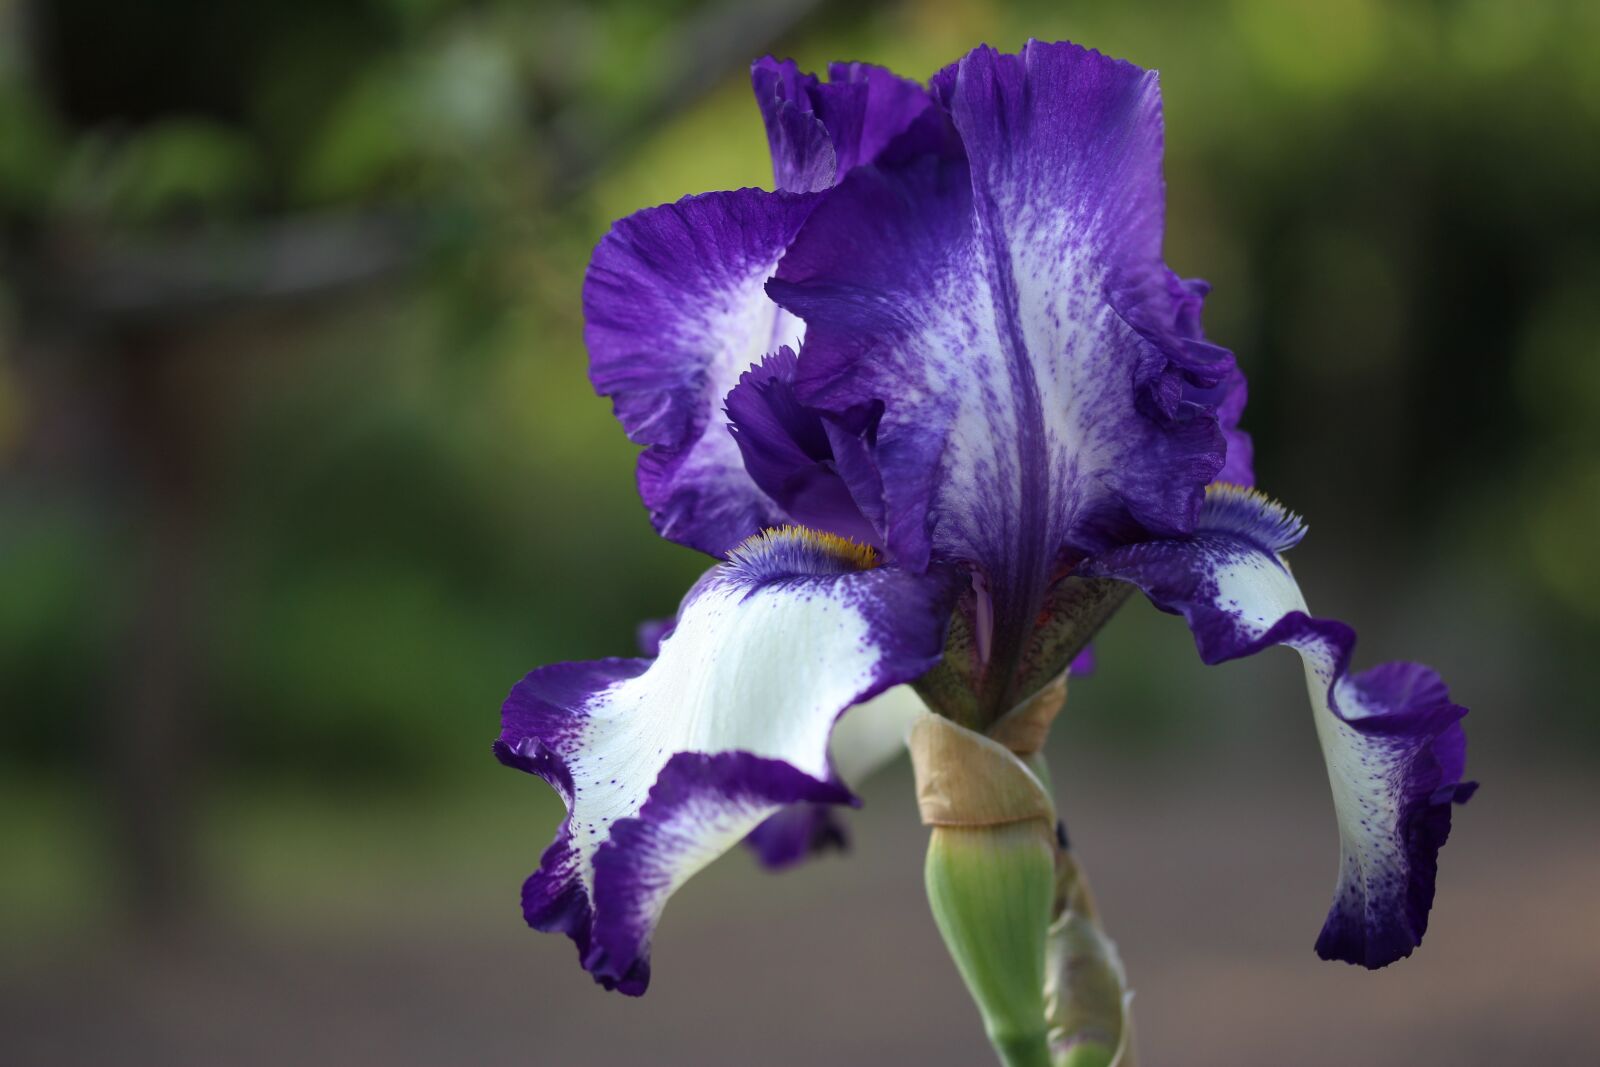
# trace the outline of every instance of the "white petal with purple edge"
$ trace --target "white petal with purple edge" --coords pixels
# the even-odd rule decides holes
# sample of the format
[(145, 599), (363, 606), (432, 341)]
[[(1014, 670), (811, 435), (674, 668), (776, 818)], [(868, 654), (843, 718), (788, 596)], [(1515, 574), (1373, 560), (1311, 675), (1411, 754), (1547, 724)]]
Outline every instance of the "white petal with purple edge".
[(1193, 537), (1123, 546), (1088, 561), (1079, 571), (1089, 576), (1120, 579), (1139, 585), (1159, 608), (1186, 617), (1204, 661), (1217, 664), (1279, 644), (1294, 648), (1302, 657), (1318, 737), (1325, 758), (1340, 832), (1341, 860), (1333, 904), (1316, 947), (1321, 956), (1377, 968), (1409, 955), (1423, 938), (1433, 898), (1437, 856), (1450, 831), (1450, 804), (1465, 801), (1476, 786), (1462, 782), (1466, 742), (1459, 722), (1466, 710), (1453, 703), (1436, 673), (1413, 663), (1388, 663), (1354, 675), (1348, 672), (1356, 634), (1344, 623), (1312, 617), (1282, 555), (1304, 535), (1299, 519), (1253, 490), (1220, 484), (1211, 488)]
[(524, 890), (524, 911), (531, 925), (572, 935), (584, 966), (605, 986), (637, 995), (648, 983), (649, 940), (667, 899), (683, 882), (780, 808), (800, 801), (842, 803), (854, 799), (829, 762), (830, 734), (842, 711), (922, 674), (938, 658), (952, 593), (945, 578), (876, 567), (872, 551), (826, 535), (786, 527), (749, 540), (695, 585), (657, 659), (562, 665), (534, 672), (515, 688), (506, 704), (497, 752), (506, 763), (545, 777), (567, 801), (569, 816)]

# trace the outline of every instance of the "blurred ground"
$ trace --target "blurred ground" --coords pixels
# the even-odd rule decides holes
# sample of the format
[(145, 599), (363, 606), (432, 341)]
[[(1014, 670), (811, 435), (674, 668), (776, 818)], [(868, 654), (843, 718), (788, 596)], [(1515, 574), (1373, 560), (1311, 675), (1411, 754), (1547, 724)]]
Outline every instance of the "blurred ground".
[[(736, 852), (673, 900), (656, 949), (654, 987), (639, 1001), (601, 992), (574, 964), (570, 943), (520, 928), (514, 894), (556, 815), (545, 796), (510, 774), (496, 791), (396, 818), (351, 804), (295, 811), (259, 800), (229, 809), (218, 842), (238, 908), (183, 937), (153, 945), (120, 940), (95, 930), (9, 930), (0, 975), (0, 1027), (8, 1063), (38, 1065), (369, 1064), (704, 1065), (974, 1065), (990, 1062), (973, 1010), (941, 948), (920, 890), (921, 830), (917, 825), (903, 766), (869, 788), (853, 854), (773, 877)], [(1134, 980), (1142, 1062), (1199, 1067), (1412, 1067), (1416, 1065), (1592, 1067), (1600, 1058), (1593, 1008), (1600, 994), (1600, 853), (1588, 848), (1600, 785), (1568, 772), (1523, 777), (1486, 755), (1479, 770), (1492, 784), (1462, 813), (1441, 865), (1441, 889), (1426, 942), (1414, 957), (1376, 974), (1317, 960), (1310, 950), (1334, 866), (1333, 829), (1320, 768), (1308, 760), (1269, 776), (1241, 763), (1201, 768), (1148, 759), (1083, 768), (1057, 753), (1074, 834)], [(254, 843), (229, 855), (232, 834)]]

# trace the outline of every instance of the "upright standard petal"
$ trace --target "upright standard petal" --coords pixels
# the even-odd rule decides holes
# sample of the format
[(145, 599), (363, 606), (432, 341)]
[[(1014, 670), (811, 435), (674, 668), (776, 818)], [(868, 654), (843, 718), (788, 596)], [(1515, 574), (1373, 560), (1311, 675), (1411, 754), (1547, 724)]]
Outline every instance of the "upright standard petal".
[(862, 63), (831, 63), (828, 82), (801, 72), (793, 61), (765, 57), (751, 65), (752, 86), (765, 123), (778, 189), (796, 192), (817, 192), (831, 187), (854, 166), (870, 162), (932, 102), (922, 86), (882, 68)]
[(1213, 664), (1251, 654), (1276, 644), (1295, 648), (1303, 660), (1319, 740), (1327, 765), (1341, 837), (1341, 860), (1334, 901), (1316, 946), (1320, 956), (1377, 968), (1409, 955), (1424, 935), (1434, 893), (1437, 854), (1450, 833), (1451, 804), (1466, 801), (1476, 784), (1462, 782), (1466, 742), (1460, 723), (1467, 710), (1451, 702), (1446, 687), (1434, 671), (1413, 663), (1388, 663), (1354, 675), (1348, 672), (1356, 634), (1342, 622), (1312, 617), (1282, 555), (1304, 535), (1299, 519), (1251, 489), (1221, 485), (1211, 488), (1193, 537), (1120, 547), (1088, 561), (1080, 571), (1090, 577), (1120, 579), (1138, 585), (1161, 610), (1183, 615), (1193, 630), (1202, 660)]
[(752, 189), (706, 194), (637, 213), (617, 223), (596, 249), (584, 286), (585, 334), (591, 357), (591, 377), (597, 392), (610, 398), (631, 439), (646, 446), (638, 465), (638, 487), (659, 533), (672, 540), (718, 556), (748, 535), (787, 518), (746, 475), (722, 417), (722, 401), (748, 367), (785, 345), (799, 345), (804, 325), (768, 300), (762, 287), (816, 200), (808, 194), (828, 188), (851, 167), (870, 162), (932, 103), (925, 89), (880, 68), (859, 64), (833, 64), (828, 83), (799, 72), (792, 62), (757, 61), (751, 73), (771, 143), (780, 193)]
[(561, 794), (569, 814), (522, 893), (525, 918), (536, 929), (567, 933), (577, 944), (582, 964), (604, 986), (637, 996), (648, 985), (650, 938), (667, 899), (682, 883), (780, 808), (800, 802), (848, 803), (854, 798), (828, 761), (829, 735), (840, 712), (925, 672), (938, 658), (950, 604), (945, 579), (879, 567), (872, 549), (791, 526), (753, 537), (702, 578), (686, 599), (657, 659), (570, 664), (536, 670), (515, 687), (506, 703), (496, 753), (503, 762), (544, 778)]
[(632, 441), (646, 446), (638, 465), (638, 487), (659, 534), (718, 557), (744, 538), (783, 518), (747, 475), (721, 414), (722, 399), (754, 361), (786, 344), (797, 344), (804, 326), (765, 297), (763, 287), (811, 207), (811, 198), (746, 189), (692, 197), (637, 213), (618, 222), (597, 247), (584, 283), (585, 338), (590, 354), (590, 376), (597, 393), (612, 398), (615, 412)]
[(974, 566), (993, 605), (991, 660), (982, 665), (991, 714), (1029, 694), (1011, 692), (1009, 676), (1054, 578), (1086, 554), (1149, 533), (1181, 536), (1192, 526), (1205, 486), (1222, 466), (1224, 443), (1214, 409), (1187, 396), (1186, 389), (1215, 387), (1233, 368), (1227, 353), (1182, 337), (1176, 325), (1189, 294), (1170, 290), (1160, 256), (1162, 205), (1160, 99), (1154, 74), (1076, 46), (1030, 43), (1019, 57), (980, 48), (934, 80), (966, 156), (922, 155), (851, 172), (810, 218), (767, 289), (777, 301), (807, 322), (797, 387), (804, 402), (840, 411), (879, 399), (886, 404), (876, 443), (885, 487), (888, 546), (911, 565), (933, 556)]

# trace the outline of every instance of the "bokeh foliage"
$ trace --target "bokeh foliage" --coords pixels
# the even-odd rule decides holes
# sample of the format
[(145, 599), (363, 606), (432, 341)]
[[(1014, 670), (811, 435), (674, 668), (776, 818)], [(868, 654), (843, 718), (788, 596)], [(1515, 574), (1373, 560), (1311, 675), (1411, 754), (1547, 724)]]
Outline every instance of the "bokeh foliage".
[[(1162, 70), (1168, 121), (1169, 261), (1214, 283), (1207, 326), (1247, 367), (1262, 482), (1312, 517), (1327, 612), (1373, 618), (1396, 651), (1434, 660), (1481, 702), (1515, 709), (1543, 740), (1600, 739), (1582, 698), (1600, 679), (1592, 649), (1600, 628), (1600, 61), (1600, 6), (1578, 0), (1379, 3), (1375, 0), (700, 4), (695, 2), (386, 0), (127, 4), (6, 0), (0, 37), (0, 220), (5, 238), (0, 413), (0, 748), (17, 766), (85, 770), (114, 692), (133, 526), (114, 461), (65, 437), (29, 390), (29, 258), (65, 242), (152, 247), (199, 233), (249, 233), (276, 220), (375, 214), (407, 220), (413, 254), (387, 281), (286, 313), (243, 310), (209, 319), (179, 364), (208, 427), (206, 543), (208, 739), (224, 772), (400, 782), (483, 771), (500, 695), (523, 670), (554, 659), (630, 653), (635, 621), (668, 613), (705, 561), (654, 539), (629, 485), (632, 451), (585, 380), (578, 290), (589, 249), (614, 216), (695, 191), (767, 182), (763, 139), (742, 68), (768, 48), (812, 66), (851, 56), (924, 77), (977, 42), (1069, 37)], [(1194, 740), (1196, 725), (1112, 634), (1104, 731)]]

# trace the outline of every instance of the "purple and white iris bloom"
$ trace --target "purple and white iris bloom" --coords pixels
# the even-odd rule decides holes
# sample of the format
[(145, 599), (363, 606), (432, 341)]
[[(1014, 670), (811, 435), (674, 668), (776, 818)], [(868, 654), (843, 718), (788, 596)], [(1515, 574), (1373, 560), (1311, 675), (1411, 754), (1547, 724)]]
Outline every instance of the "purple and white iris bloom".
[(639, 445), (638, 488), (660, 534), (720, 559), (688, 593), (654, 655), (536, 669), (510, 693), (496, 750), (502, 761), (545, 778), (565, 800), (569, 814), (522, 893), (528, 924), (572, 937), (584, 968), (606, 987), (638, 995), (648, 984), (650, 939), (668, 896), (697, 871), (746, 836), (774, 864), (839, 839), (818, 805), (854, 804), (852, 784), (899, 748), (919, 691), (933, 709), (980, 730), (1064, 672), (1132, 586), (1191, 624), (1202, 658), (1211, 664), (1282, 644), (1302, 655), (1343, 845), (1334, 902), (1316, 947), (1321, 956), (1378, 967), (1409, 954), (1424, 934), (1452, 802), (1465, 801), (1463, 714), (1432, 670), (1399, 662), (1351, 674), (1352, 630), (1310, 614), (1282, 556), (1304, 533), (1299, 520), (1254, 490), (1249, 438), (1238, 429), (1246, 388), (1231, 353), (1205, 340), (1199, 323), (1205, 283), (1181, 280), (1163, 265), (1162, 123), (1156, 74), (1073, 45), (1030, 42), (1018, 56), (980, 47), (921, 86), (864, 64), (834, 65), (826, 82), (768, 58), (752, 68), (779, 188), (698, 195), (621, 219), (598, 246), (583, 290), (593, 382)]

